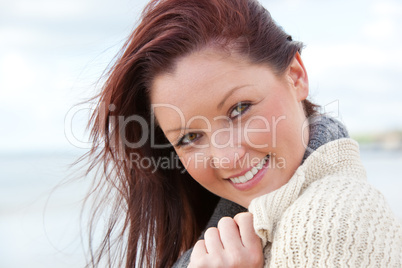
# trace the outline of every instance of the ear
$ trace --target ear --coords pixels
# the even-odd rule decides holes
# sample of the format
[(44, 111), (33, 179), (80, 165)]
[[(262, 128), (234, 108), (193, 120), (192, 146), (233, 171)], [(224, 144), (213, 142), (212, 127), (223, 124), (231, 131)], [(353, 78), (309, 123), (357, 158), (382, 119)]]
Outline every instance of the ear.
[(288, 68), (288, 75), (291, 85), (296, 91), (296, 96), (298, 101), (300, 102), (306, 99), (308, 95), (309, 91), (308, 76), (299, 52), (297, 52)]

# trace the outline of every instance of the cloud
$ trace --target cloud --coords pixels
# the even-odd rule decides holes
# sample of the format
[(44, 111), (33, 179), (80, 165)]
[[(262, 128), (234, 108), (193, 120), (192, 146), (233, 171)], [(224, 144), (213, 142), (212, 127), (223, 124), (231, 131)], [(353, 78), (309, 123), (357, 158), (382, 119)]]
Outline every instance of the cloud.
[(87, 6), (88, 1), (76, 1), (58, 0), (54, 1), (50, 0), (37, 0), (33, 1), (27, 0), (18, 0), (14, 1), (8, 1), (4, 6), (3, 13), (9, 14), (9, 17), (19, 18), (23, 18), (28, 20), (32, 19), (51, 20), (61, 20), (66, 19), (68, 20), (75, 17), (79, 17), (84, 15), (87, 10), (88, 4)]
[(310, 71), (317, 75), (321, 75), (329, 72), (334, 69), (349, 69), (354, 70), (361, 67), (384, 68), (399, 68), (402, 61), (402, 48), (396, 44), (388, 49), (364, 43), (338, 43), (340, 44), (324, 45), (311, 45), (304, 51), (303, 55), (307, 64), (309, 65)]
[(393, 16), (397, 17), (402, 16), (402, 3), (397, 1), (390, 0), (386, 0), (384, 1), (377, 1), (372, 4), (371, 9), (372, 12), (380, 15), (389, 16)]
[(372, 4), (369, 10), (373, 18), (363, 29), (363, 33), (368, 37), (375, 40), (390, 41), (395, 41), (395, 39), (401, 40), (399, 29), (402, 22), (402, 3), (394, 1), (377, 1)]
[(377, 20), (372, 23), (369, 24), (365, 27), (364, 32), (368, 37), (375, 39), (391, 38), (393, 35), (397, 30), (397, 25), (396, 21), (389, 18), (383, 18)]

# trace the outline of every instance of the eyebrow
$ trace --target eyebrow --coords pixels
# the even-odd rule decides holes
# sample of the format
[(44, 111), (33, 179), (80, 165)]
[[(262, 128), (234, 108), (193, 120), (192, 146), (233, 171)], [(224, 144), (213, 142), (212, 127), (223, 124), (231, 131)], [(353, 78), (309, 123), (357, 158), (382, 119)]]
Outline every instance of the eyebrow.
[[(237, 86), (231, 89), (226, 93), (222, 99), (222, 101), (217, 105), (217, 109), (220, 110), (223, 106), (230, 95), (231, 95), (236, 91), (240, 89), (245, 87), (252, 86), (252, 84), (247, 84), (243, 85)], [(187, 128), (174, 128), (176, 129), (167, 130), (165, 134), (172, 132), (184, 130)]]
[(172, 132), (183, 130), (186, 128), (176, 128), (174, 129), (173, 129), (166, 131), (166, 134)]
[(221, 102), (217, 105), (217, 109), (219, 109), (220, 110), (223, 106), (230, 95), (231, 95), (236, 91), (242, 88), (249, 86), (251, 86), (251, 84), (245, 84), (247, 85), (243, 85), (237, 86), (228, 91), (224, 96)]

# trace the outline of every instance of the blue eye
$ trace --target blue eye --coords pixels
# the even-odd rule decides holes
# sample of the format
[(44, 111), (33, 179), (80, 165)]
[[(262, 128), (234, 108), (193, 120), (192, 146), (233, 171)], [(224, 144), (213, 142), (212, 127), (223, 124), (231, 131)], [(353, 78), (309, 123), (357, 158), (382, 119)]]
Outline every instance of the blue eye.
[(250, 108), (251, 104), (249, 103), (239, 102), (233, 107), (230, 113), (229, 117), (233, 119), (237, 117), (245, 112)]
[(190, 133), (186, 134), (180, 139), (176, 145), (178, 147), (187, 145), (197, 140), (200, 136), (200, 134), (196, 133)]

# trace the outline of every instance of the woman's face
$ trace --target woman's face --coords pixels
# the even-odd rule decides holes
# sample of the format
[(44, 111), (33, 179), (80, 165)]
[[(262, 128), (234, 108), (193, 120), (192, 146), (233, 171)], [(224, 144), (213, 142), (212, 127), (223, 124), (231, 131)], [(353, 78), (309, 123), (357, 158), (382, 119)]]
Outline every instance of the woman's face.
[(151, 91), (151, 101), (157, 121), (168, 139), (173, 145), (184, 166), (192, 177), (205, 188), (217, 195), (247, 207), (252, 199), (275, 190), (288, 182), (302, 161), (308, 139), (308, 128), (302, 126), (306, 119), (301, 101), (308, 96), (308, 84), (307, 75), (298, 53), (284, 74), (279, 77), (266, 65), (256, 65), (239, 56), (225, 54), (213, 49), (205, 49), (178, 60), (173, 72), (159, 75), (154, 79)]

